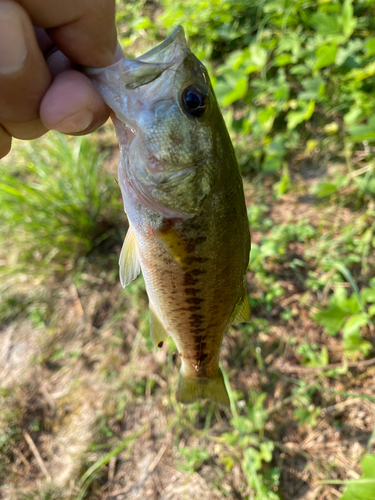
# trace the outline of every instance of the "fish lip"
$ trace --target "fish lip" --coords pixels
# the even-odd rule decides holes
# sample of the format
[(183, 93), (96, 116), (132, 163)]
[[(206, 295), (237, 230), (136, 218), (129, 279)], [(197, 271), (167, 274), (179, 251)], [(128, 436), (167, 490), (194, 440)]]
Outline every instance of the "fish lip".
[[(149, 51), (135, 59), (130, 59), (125, 57), (122, 49), (118, 41), (114, 57), (115, 62), (109, 66), (101, 67), (87, 67), (83, 68), (83, 72), (88, 76), (100, 76), (103, 72), (116, 70), (118, 66), (124, 65), (124, 61), (136, 63), (136, 62), (157, 67), (163, 70), (168, 69), (175, 59), (175, 54), (180, 48), (180, 51), (189, 51), (186, 41), (183, 26), (178, 25), (163, 42)], [(173, 52), (169, 61), (162, 62), (150, 61), (150, 59), (164, 51), (167, 47), (176, 42), (176, 48)]]
[[(176, 43), (176, 48), (178, 48), (189, 51), (189, 49), (186, 42), (184, 29), (181, 25), (177, 25), (169, 35), (162, 43), (155, 47), (150, 50), (141, 56), (136, 59), (143, 62), (147, 62), (147, 59), (153, 58), (154, 56), (159, 54), (165, 50), (169, 45)], [(172, 55), (172, 60), (174, 59), (174, 55)]]

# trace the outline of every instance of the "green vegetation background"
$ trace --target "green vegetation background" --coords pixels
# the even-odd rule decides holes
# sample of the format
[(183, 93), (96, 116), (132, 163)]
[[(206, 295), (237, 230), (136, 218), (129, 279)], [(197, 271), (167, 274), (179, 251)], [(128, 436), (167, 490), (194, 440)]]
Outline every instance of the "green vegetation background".
[[(288, 407), (295, 423), (306, 430), (316, 428), (323, 408), (332, 402), (329, 396), (317, 403), (316, 396), (332, 383), (348, 375), (349, 368), (374, 357), (375, 275), (374, 267), (375, 227), (375, 4), (372, 0), (316, 1), (288, 0), (253, 1), (197, 0), (148, 2), (140, 0), (129, 3), (118, 2), (117, 21), (120, 39), (128, 56), (137, 56), (160, 41), (178, 24), (184, 25), (192, 50), (207, 65), (236, 150), (245, 181), (249, 220), (254, 236), (248, 275), (258, 288), (249, 297), (254, 312), (252, 324), (238, 331), (246, 340), (241, 363), (252, 357), (263, 377), (268, 367), (257, 335), (270, 335), (276, 308), (280, 307), (279, 320), (286, 326), (300, 311), (280, 304), (291, 295), (285, 287), (285, 270), (300, 284), (298, 300), (320, 336), (317, 343), (292, 334), (285, 340), (300, 366), (314, 369), (311, 381), (293, 379), (291, 389), (266, 407), (267, 388), (275, 386), (270, 378), (261, 388), (244, 393), (237, 386), (231, 395), (232, 417), (226, 415), (227, 428), (212, 440), (221, 448), (215, 465), (225, 477), (239, 463), (241, 474), (241, 498), (272, 499), (283, 498), (280, 483), (280, 467), (275, 460), (275, 436), (267, 430), (267, 421), (280, 407)], [(50, 333), (56, 320), (52, 300), (58, 284), (71, 280), (79, 292), (91, 275), (110, 287), (117, 283), (117, 257), (126, 229), (112, 158), (116, 146), (109, 125), (89, 138), (68, 138), (52, 133), (37, 141), (19, 144), (0, 169), (0, 258), (0, 327), (4, 328), (21, 317)], [(22, 437), (22, 418), (12, 406), (15, 388), (0, 388), (0, 452), (3, 456), (0, 474), (8, 482), (7, 468), (14, 458), (11, 449)], [(357, 456), (357, 476), (362, 462), (363, 479), (351, 481), (341, 499), (375, 499), (375, 457), (372, 446), (373, 433), (366, 450)], [(140, 279), (114, 300), (110, 324), (115, 324), (125, 306), (139, 319), (138, 329), (148, 338), (147, 309), (143, 283)], [(173, 402), (179, 425), (188, 435), (201, 418), (205, 433), (219, 417), (210, 406), (194, 405), (185, 416)], [(74, 498), (95, 498), (95, 477), (113, 457), (113, 451), (100, 456), (82, 471)], [(212, 460), (212, 453), (199, 445), (188, 445), (175, 453), (180, 468), (193, 473)], [(53, 340), (34, 362), (43, 364), (81, 357), (80, 351), (67, 352), (61, 337)], [(273, 209), (290, 198), (313, 205), (313, 216), (299, 217), (297, 203), (290, 214), (284, 206), (285, 222), (274, 224)], [(342, 490), (342, 486), (350, 476), (332, 474), (328, 464), (322, 478)], [(141, 398), (149, 388), (146, 376), (126, 389)], [(329, 344), (320, 339), (332, 337), (341, 357), (333, 368)], [(332, 387), (333, 394), (345, 399), (357, 394)], [(212, 486), (231, 499), (218, 480)], [(371, 396), (358, 394), (372, 405), (375, 401)], [(169, 363), (163, 376), (168, 377), (173, 369)], [(117, 377), (107, 367), (106, 378)], [(60, 498), (60, 493), (51, 493), (49, 498)], [(122, 337), (116, 325), (114, 336)], [(34, 419), (35, 433), (40, 422)], [(114, 444), (112, 429), (107, 431)], [(14, 409), (1, 413), (5, 407)]]

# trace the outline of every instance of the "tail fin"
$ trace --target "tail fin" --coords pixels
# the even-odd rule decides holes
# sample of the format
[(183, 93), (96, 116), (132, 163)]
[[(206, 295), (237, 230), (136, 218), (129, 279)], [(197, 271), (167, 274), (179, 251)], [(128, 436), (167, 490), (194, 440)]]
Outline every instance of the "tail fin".
[(208, 399), (220, 405), (229, 407), (230, 403), (229, 398), (221, 370), (219, 368), (219, 377), (211, 379), (207, 378), (188, 378), (183, 372), (183, 367), (181, 367), (177, 391), (177, 400), (184, 404), (190, 404), (199, 399)]

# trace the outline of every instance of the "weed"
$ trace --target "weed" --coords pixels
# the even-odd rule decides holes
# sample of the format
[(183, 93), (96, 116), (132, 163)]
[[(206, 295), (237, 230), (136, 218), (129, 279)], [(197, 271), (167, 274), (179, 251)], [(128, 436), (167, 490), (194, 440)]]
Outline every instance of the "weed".
[[(341, 329), (343, 333), (344, 348), (347, 356), (354, 356), (360, 354), (367, 355), (373, 348), (372, 344), (362, 338), (361, 329), (366, 326), (373, 325), (372, 317), (375, 313), (375, 309), (373, 305), (375, 301), (375, 288), (364, 288), (360, 294), (358, 290), (351, 277), (352, 285), (355, 286), (353, 293), (348, 297), (345, 287), (336, 287), (333, 294), (330, 299), (328, 307), (322, 309), (313, 315), (314, 320), (323, 326), (329, 335), (337, 335)], [(368, 309), (366, 308), (365, 304), (369, 304)]]
[[(29, 272), (37, 270), (45, 274), (54, 269), (59, 272), (70, 269), (80, 256), (84, 256), (102, 241), (110, 236), (116, 226), (120, 209), (119, 192), (115, 182), (109, 178), (102, 166), (106, 151), (98, 152), (98, 145), (95, 136), (91, 137), (68, 138), (55, 132), (40, 140), (18, 145), (18, 162), (8, 172), (2, 171), (0, 179), (0, 203), (3, 208), (3, 237), (9, 236), (13, 245), (17, 244), (18, 252), (17, 267)], [(4, 244), (9, 248), (9, 244), (4, 238)], [(22, 165), (23, 170), (15, 175)]]
[(346, 485), (344, 492), (340, 499), (341, 500), (350, 500), (354, 499), (363, 500), (371, 500), (375, 498), (375, 455), (366, 455), (361, 462), (361, 467), (363, 471), (363, 475), (361, 478), (348, 481), (328, 481), (325, 483), (334, 484), (342, 484)]
[(79, 492), (75, 500), (83, 500), (90, 485), (102, 468), (109, 463), (111, 459), (123, 451), (126, 447), (130, 447), (127, 451), (127, 455), (131, 451), (131, 446), (133, 443), (133, 441), (140, 437), (147, 430), (148, 424), (136, 432), (133, 433), (125, 439), (118, 446), (98, 460), (82, 475), (78, 483), (78, 487), (80, 488)]

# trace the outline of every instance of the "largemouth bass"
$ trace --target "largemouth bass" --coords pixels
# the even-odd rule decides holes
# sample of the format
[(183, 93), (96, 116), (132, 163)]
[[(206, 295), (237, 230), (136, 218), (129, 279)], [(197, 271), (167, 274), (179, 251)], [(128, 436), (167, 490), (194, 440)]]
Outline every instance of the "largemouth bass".
[(232, 322), (249, 320), (249, 308), (245, 285), (245, 275), (249, 259), (250, 239), (241, 175), (232, 145), (205, 67), (191, 52), (186, 42), (183, 29), (179, 25), (164, 42), (144, 55), (133, 60), (124, 58), (110, 67), (90, 70), (89, 75), (114, 113), (113, 119), (120, 146), (118, 175), (129, 226), (120, 258), (120, 278), (124, 288), (142, 270), (150, 303), (150, 331), (154, 345), (160, 347), (171, 334), (182, 358), (176, 399), (183, 403), (191, 403), (200, 398), (206, 398), (223, 405), (230, 405), (219, 363), (219, 353), (223, 337)]

